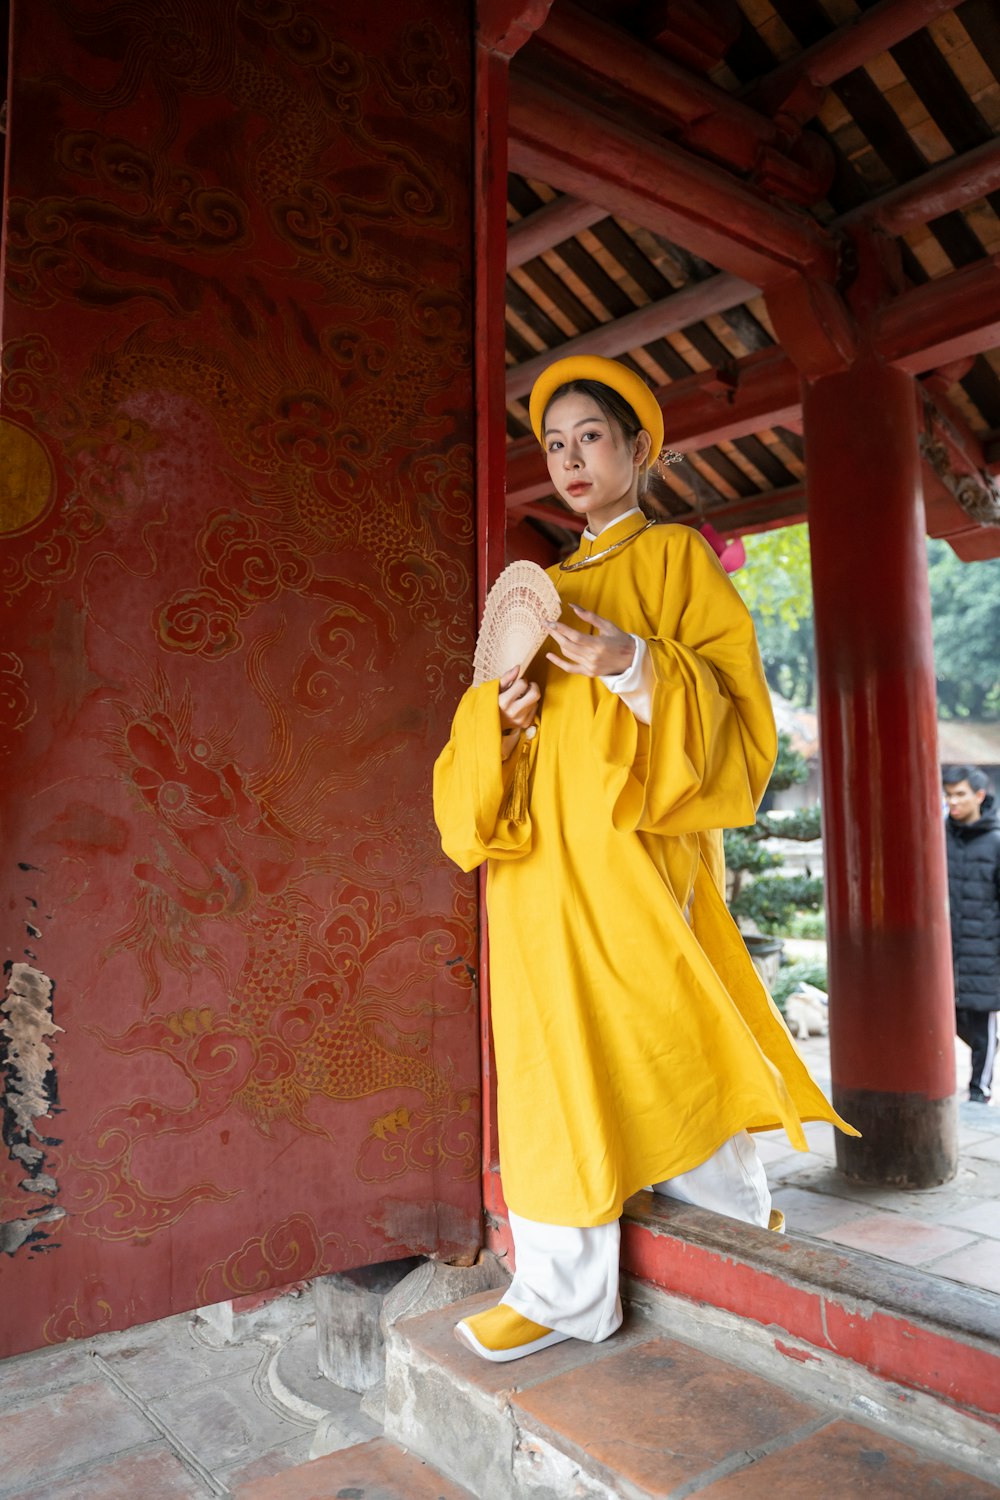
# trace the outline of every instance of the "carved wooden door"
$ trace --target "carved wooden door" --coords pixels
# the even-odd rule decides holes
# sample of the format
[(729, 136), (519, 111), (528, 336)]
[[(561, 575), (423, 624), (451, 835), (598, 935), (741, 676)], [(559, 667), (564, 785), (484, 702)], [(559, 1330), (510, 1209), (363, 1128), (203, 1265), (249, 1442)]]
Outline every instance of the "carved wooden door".
[(14, 0), (4, 323), (3, 631), (0, 676), (6, 982), (0, 1007), (5, 1112), (0, 1197), (5, 1354), (338, 1269), (419, 1252), (461, 1257), (480, 1243), (479, 1054), (475, 988), (476, 890), (442, 859), (430, 809), (430, 770), (468, 670), (474, 629), (470, 21), (462, 0), (375, 6), (362, 0)]

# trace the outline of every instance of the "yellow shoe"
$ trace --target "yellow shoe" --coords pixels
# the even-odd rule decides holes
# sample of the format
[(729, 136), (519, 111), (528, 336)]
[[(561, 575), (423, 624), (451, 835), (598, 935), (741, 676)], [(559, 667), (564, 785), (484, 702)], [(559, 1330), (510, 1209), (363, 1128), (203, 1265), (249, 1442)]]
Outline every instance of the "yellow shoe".
[(554, 1331), (527, 1319), (503, 1303), (485, 1312), (462, 1320), (455, 1327), (456, 1336), (479, 1356), (492, 1362), (507, 1362), (521, 1358), (568, 1339), (569, 1335)]
[(784, 1213), (778, 1209), (771, 1209), (769, 1217), (768, 1228), (772, 1231), (784, 1234), (786, 1226)]

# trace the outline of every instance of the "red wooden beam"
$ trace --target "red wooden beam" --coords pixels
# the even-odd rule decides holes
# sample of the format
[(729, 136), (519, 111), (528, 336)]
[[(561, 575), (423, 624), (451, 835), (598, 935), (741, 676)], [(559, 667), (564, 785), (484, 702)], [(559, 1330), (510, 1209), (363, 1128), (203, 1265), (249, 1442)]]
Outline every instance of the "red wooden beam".
[(769, 113), (782, 112), (803, 123), (815, 114), (821, 102), (825, 88), (924, 27), (938, 16), (955, 9), (958, 0), (883, 0), (872, 8), (786, 62), (748, 87), (743, 94), (744, 101)]
[[(707, 511), (694, 511), (668, 518), (675, 524), (689, 525), (697, 529), (709, 522), (723, 537), (747, 535), (801, 523), (807, 519), (805, 485), (798, 484), (751, 497)], [(567, 531), (582, 532), (586, 524), (585, 518), (551, 504), (533, 502), (518, 508), (509, 518), (509, 525), (525, 517), (532, 517)]]
[(740, 278), (722, 273), (701, 282), (690, 285), (668, 296), (568, 341), (507, 371), (506, 388), (508, 402), (528, 393), (537, 377), (553, 360), (583, 353), (613, 357), (630, 350), (641, 348), (659, 338), (741, 305), (757, 294), (758, 288)]
[(793, 157), (787, 152), (788, 136), (780, 134), (773, 120), (746, 106), (722, 89), (643, 46), (620, 27), (608, 23), (565, 0), (560, 0), (525, 51), (525, 59), (555, 57), (597, 84), (600, 97), (610, 93), (655, 121), (662, 121), (683, 144), (741, 172), (752, 175), (766, 163), (766, 171), (781, 178), (783, 194), (800, 203), (814, 203), (826, 193), (833, 171), (832, 153), (818, 136)]
[(797, 484), (740, 500), (715, 509), (675, 519), (696, 526), (708, 522), (724, 537), (743, 536), (798, 524), (807, 520), (807, 492), (804, 484)]
[(547, 505), (535, 502), (518, 507), (516, 516), (510, 516), (511, 523), (516, 519), (528, 517), (536, 519), (567, 531), (582, 533), (586, 525), (586, 519), (566, 508), (559, 508), (555, 503)]
[(509, 227), (507, 231), (507, 270), (521, 266), (607, 217), (607, 210), (564, 194)]
[(990, 141), (969, 152), (942, 163), (919, 178), (857, 208), (836, 221), (838, 228), (861, 221), (874, 222), (889, 233), (899, 235), (952, 211), (963, 207), (1000, 187), (1000, 139)]
[(764, 288), (797, 271), (832, 280), (836, 273), (836, 247), (831, 235), (810, 220), (765, 200), (723, 170), (650, 133), (595, 114), (585, 104), (554, 93), (522, 76), (512, 76), (510, 102), (510, 161), (513, 169), (577, 196), (587, 198), (688, 248), (721, 268)]
[(922, 373), (962, 357), (1000, 347), (1000, 255), (994, 255), (899, 295), (875, 316), (874, 338), (879, 354), (889, 363), (910, 372)]
[(668, 57), (700, 73), (708, 73), (721, 62), (738, 39), (740, 32), (740, 13), (734, 0), (708, 0), (708, 4), (695, 0), (645, 0), (637, 19), (640, 32), (649, 44)]

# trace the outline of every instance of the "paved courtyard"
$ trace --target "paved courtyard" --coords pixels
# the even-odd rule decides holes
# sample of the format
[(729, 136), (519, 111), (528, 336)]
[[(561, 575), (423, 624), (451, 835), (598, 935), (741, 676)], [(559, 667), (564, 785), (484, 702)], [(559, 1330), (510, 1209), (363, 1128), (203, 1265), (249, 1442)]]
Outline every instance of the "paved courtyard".
[[(301, 1324), (251, 1336), (228, 1346), (197, 1315), (183, 1314), (155, 1324), (39, 1351), (0, 1363), (0, 1500), (196, 1500), (234, 1495), (304, 1463), (310, 1457), (319, 1414), (327, 1412), (325, 1435), (329, 1449), (369, 1441), (381, 1432), (377, 1420), (361, 1409), (361, 1397), (323, 1380), (315, 1371), (315, 1336), (304, 1297)], [(913, 1193), (851, 1186), (835, 1171), (832, 1127), (809, 1125), (810, 1154), (795, 1153), (782, 1136), (758, 1137), (777, 1204), (786, 1214), (789, 1229), (1000, 1293), (1000, 1108), (961, 1104), (961, 1155), (958, 1176), (941, 1187)], [(817, 1082), (829, 1089), (829, 1052), (825, 1037), (799, 1043)], [(967, 1053), (956, 1043), (960, 1078), (966, 1077)]]
[[(783, 1133), (757, 1137), (758, 1149), (766, 1166), (775, 1205), (784, 1211), (789, 1230), (870, 1252), (900, 1264), (919, 1268), (1000, 1294), (1000, 1107), (960, 1103), (959, 1166), (955, 1179), (939, 1187), (917, 1191), (852, 1185), (835, 1168), (834, 1128), (821, 1122), (805, 1127), (811, 1150), (808, 1155), (791, 1150)], [(830, 1090), (829, 1041), (824, 1036), (797, 1043), (814, 1077), (826, 1093)], [(957, 1076), (961, 1082), (968, 1078), (969, 1049), (956, 1041)]]

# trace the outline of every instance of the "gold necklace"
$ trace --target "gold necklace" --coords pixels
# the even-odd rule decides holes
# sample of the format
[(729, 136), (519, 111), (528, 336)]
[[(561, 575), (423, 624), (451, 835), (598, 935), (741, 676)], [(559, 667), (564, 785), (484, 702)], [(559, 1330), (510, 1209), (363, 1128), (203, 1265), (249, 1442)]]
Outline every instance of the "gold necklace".
[(563, 562), (559, 564), (560, 571), (567, 572), (574, 572), (595, 566), (606, 558), (627, 546), (652, 527), (660, 523), (655, 520), (650, 520), (637, 531), (597, 553), (593, 553), (575, 562)]

